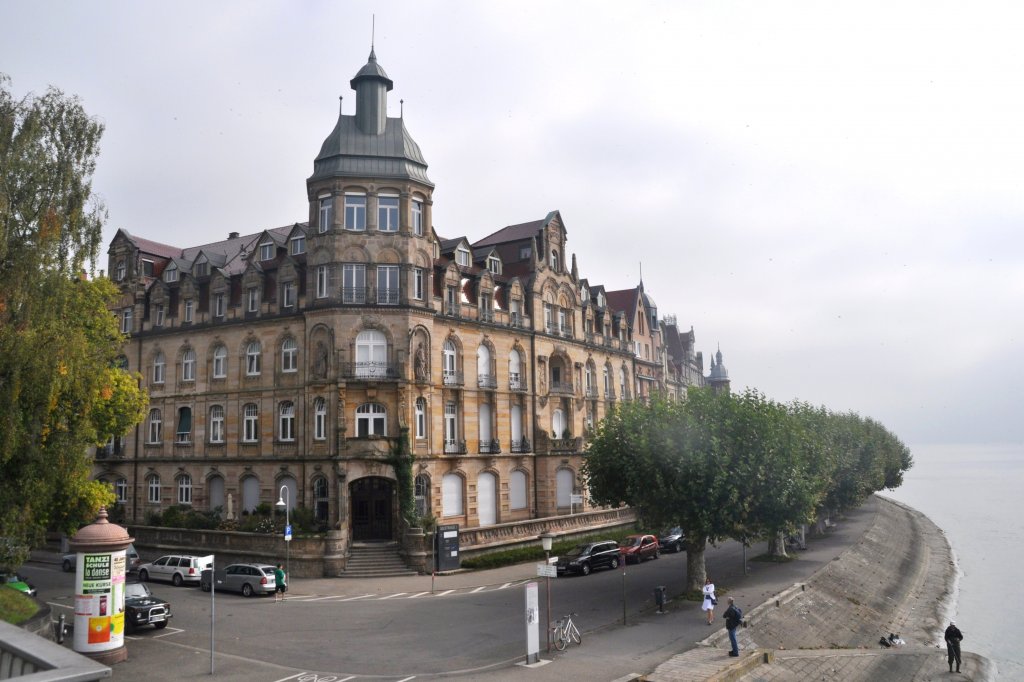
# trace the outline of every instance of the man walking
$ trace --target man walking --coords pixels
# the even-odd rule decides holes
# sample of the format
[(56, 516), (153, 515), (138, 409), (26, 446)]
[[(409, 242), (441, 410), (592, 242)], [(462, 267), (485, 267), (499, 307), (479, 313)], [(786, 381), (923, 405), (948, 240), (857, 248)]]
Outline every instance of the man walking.
[(945, 631), (944, 636), (947, 648), (949, 671), (953, 673), (953, 664), (955, 659), (956, 667), (956, 672), (960, 673), (961, 657), (961, 643), (963, 636), (960, 630), (956, 627), (955, 622), (951, 620)]
[(281, 564), (277, 564), (274, 571), (275, 577), (275, 601), (283, 601), (287, 586), (287, 577), (283, 569)]
[(724, 615), (725, 622), (732, 648), (728, 655), (732, 657), (739, 657), (739, 652), (738, 643), (736, 637), (736, 630), (742, 622), (742, 610), (736, 606), (732, 597), (728, 597), (728, 602), (729, 606)]

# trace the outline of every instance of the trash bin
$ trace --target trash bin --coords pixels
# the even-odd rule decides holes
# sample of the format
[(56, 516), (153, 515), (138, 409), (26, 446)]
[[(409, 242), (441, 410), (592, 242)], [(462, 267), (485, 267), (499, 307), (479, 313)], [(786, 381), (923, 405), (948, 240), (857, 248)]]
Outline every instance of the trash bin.
[(655, 602), (658, 607), (658, 612), (663, 614), (664, 610), (663, 608), (666, 601), (666, 586), (658, 586), (654, 588), (654, 596)]

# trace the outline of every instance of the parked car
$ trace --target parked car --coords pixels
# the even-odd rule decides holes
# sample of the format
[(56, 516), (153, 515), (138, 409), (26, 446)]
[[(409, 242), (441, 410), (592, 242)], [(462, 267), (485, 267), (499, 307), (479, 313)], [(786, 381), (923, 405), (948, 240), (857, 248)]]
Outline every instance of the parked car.
[(143, 582), (150, 580), (163, 580), (172, 582), (176, 587), (186, 583), (193, 584), (200, 584), (202, 570), (210, 566), (213, 561), (213, 556), (177, 555), (166, 555), (150, 563), (142, 564), (139, 568), (139, 580)]
[[(141, 563), (140, 557), (133, 544), (130, 544), (126, 551), (126, 573), (130, 574), (137, 571)], [(77, 563), (77, 553), (69, 553), (62, 556), (62, 567), (63, 571), (68, 572), (74, 571)]]
[(657, 559), (660, 554), (660, 550), (658, 540), (654, 535), (646, 534), (635, 534), (626, 537), (620, 547), (620, 552), (625, 562), (632, 562), (638, 563), (647, 559)]
[(683, 550), (685, 541), (685, 535), (681, 527), (674, 527), (659, 533), (659, 545), (662, 551), (671, 552), (679, 552)]
[(126, 583), (125, 588), (125, 625), (130, 628), (135, 628), (147, 625), (152, 625), (158, 629), (165, 628), (172, 615), (169, 603), (163, 599), (156, 597), (145, 583)]
[(224, 568), (213, 571), (206, 569), (202, 571), (200, 584), (202, 591), (210, 591), (212, 577), (216, 589), (238, 592), (247, 597), (260, 594), (273, 594), (276, 588), (275, 569), (274, 565), (260, 564), (233, 564)]
[(6, 585), (12, 588), (20, 591), (30, 596), (34, 597), (38, 594), (36, 588), (21, 575), (15, 572), (5, 573), (7, 572), (0, 572), (0, 584)]
[(618, 545), (615, 541), (599, 541), (579, 545), (557, 559), (556, 570), (558, 574), (569, 573), (578, 573), (586, 576), (593, 570), (600, 568), (617, 568), (620, 560)]

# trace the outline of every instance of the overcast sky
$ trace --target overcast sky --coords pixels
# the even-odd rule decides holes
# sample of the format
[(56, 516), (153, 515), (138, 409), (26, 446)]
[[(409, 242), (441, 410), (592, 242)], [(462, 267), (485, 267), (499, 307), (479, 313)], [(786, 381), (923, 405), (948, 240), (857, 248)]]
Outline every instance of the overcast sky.
[(560, 209), (581, 275), (612, 290), (635, 286), (641, 278), (663, 314), (675, 314), (682, 329), (692, 325), (707, 363), (719, 345), (736, 390), (750, 385), (781, 401), (798, 399), (875, 418), (907, 442), (1024, 442), (1024, 254), (1021, 225), (1024, 214), (1024, 9), (1014, 2), (452, 2), (71, 2), (0, 0), (0, 71), (10, 74), (16, 96), (53, 85), (81, 97), (88, 112), (107, 125), (94, 186), (109, 208), (106, 242), (118, 228), (168, 244), (190, 246), (308, 219), (304, 179), (337, 118), (339, 95), (346, 115), (354, 113), (355, 97), (348, 83), (368, 58), (374, 13), (377, 60), (394, 82), (388, 114), (400, 115), (425, 155), (434, 184), (434, 225), (440, 236), (477, 238)]

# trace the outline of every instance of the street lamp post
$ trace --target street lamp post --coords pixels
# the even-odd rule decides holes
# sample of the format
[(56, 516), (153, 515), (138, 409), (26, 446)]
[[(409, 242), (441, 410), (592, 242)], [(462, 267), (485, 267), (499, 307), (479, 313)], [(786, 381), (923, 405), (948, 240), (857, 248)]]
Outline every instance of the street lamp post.
[(286, 523), (284, 537), (286, 548), (286, 566), (285, 575), (290, 577), (290, 542), (291, 538), (290, 517), (290, 490), (287, 485), (282, 485), (279, 491), (279, 499), (275, 506), (279, 507), (283, 507), (286, 513)]
[[(550, 655), (551, 649), (551, 580), (550, 575), (546, 575), (546, 613), (547, 619), (545, 628), (547, 635), (547, 651)], [(550, 552), (552, 548), (553, 535), (547, 532), (539, 536), (542, 543), (542, 547), (545, 552), (546, 560), (545, 565), (550, 567)]]

